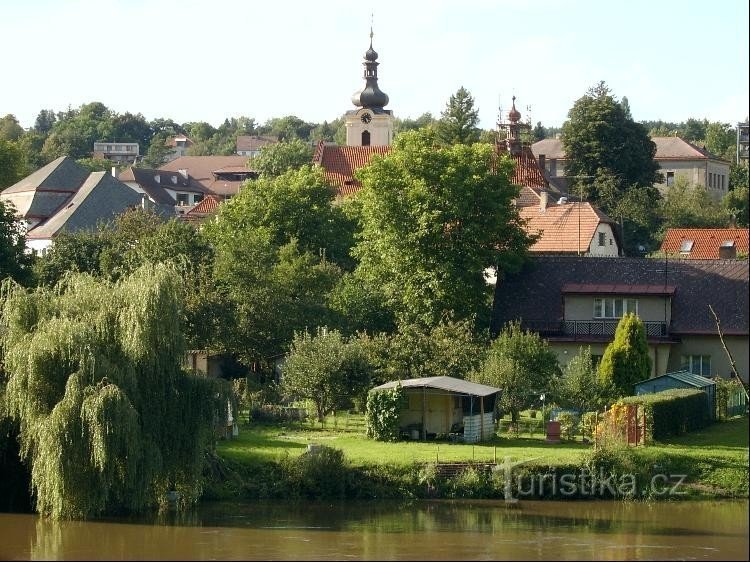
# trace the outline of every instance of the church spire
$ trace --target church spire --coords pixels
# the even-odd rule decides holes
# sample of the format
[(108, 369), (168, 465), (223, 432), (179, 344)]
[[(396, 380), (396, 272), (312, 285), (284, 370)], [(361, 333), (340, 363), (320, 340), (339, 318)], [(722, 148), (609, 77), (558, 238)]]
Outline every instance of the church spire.
[(371, 25), (370, 36), (370, 45), (364, 56), (363, 66), (365, 67), (364, 78), (366, 83), (363, 89), (355, 93), (352, 97), (352, 101), (355, 106), (359, 107), (382, 110), (384, 106), (388, 104), (389, 99), (387, 95), (379, 89), (378, 85), (377, 66), (380, 64), (377, 62), (378, 54), (373, 48), (372, 42), (374, 34)]

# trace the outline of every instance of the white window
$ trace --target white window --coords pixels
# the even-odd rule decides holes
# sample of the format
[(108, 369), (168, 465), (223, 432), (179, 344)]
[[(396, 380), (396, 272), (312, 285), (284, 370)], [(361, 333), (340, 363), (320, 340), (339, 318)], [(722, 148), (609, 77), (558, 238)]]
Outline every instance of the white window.
[(189, 205), (189, 195), (184, 193), (178, 193), (177, 196), (177, 204), (180, 206), (185, 206)]
[(711, 360), (710, 355), (688, 355), (682, 357), (682, 366), (692, 373), (706, 377), (711, 377)]
[(620, 318), (628, 313), (638, 314), (638, 300), (625, 298), (594, 298), (594, 318)]
[(694, 241), (692, 240), (684, 240), (681, 242), (680, 253), (685, 254), (689, 254), (692, 249)]

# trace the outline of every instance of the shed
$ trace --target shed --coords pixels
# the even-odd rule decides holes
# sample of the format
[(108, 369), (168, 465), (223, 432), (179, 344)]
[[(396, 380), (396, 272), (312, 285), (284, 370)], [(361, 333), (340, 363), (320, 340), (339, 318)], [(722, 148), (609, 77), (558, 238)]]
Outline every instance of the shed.
[(400, 383), (408, 399), (400, 413), (399, 427), (401, 432), (416, 438), (426, 439), (441, 434), (445, 435), (463, 433), (463, 440), (468, 443), (472, 443), (491, 438), (495, 432), (494, 412), (496, 399), (500, 389), (447, 376), (419, 378), (388, 382), (372, 389), (371, 392), (391, 389)]
[(682, 370), (665, 374), (636, 383), (635, 390), (635, 395), (649, 394), (672, 389), (697, 389), (705, 392), (708, 405), (709, 414), (712, 419), (715, 415), (715, 396), (716, 382), (703, 376), (694, 374), (686, 370)]

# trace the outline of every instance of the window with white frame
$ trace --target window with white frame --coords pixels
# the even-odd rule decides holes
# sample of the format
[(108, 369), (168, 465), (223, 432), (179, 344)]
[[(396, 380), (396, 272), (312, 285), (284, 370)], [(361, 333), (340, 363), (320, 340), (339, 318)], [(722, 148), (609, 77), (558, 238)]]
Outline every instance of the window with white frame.
[(706, 377), (711, 377), (711, 359), (710, 355), (687, 355), (682, 357), (682, 366), (692, 373)]
[(629, 298), (594, 298), (594, 318), (620, 318), (628, 313), (638, 314), (638, 300)]

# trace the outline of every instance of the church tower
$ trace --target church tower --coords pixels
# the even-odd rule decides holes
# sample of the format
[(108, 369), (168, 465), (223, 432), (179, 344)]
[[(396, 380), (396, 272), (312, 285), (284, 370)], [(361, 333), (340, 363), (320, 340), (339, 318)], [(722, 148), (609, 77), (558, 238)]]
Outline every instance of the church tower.
[(363, 65), (365, 69), (364, 73), (365, 87), (352, 96), (352, 102), (358, 109), (347, 111), (345, 115), (345, 122), (347, 138), (346, 146), (390, 146), (393, 136), (393, 119), (392, 111), (384, 109), (389, 100), (388, 96), (378, 88), (377, 78), (378, 55), (372, 46), (373, 31), (371, 27), (370, 38), (370, 46), (365, 55)]

